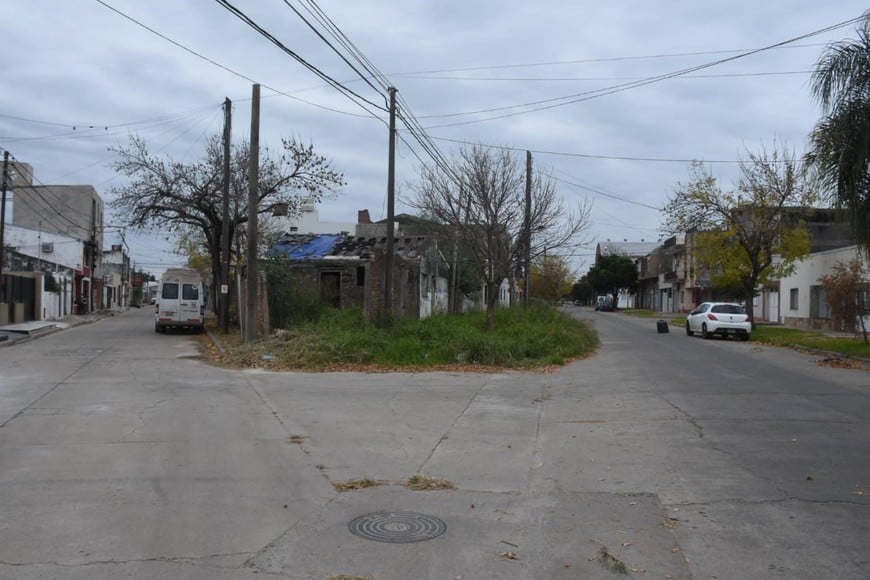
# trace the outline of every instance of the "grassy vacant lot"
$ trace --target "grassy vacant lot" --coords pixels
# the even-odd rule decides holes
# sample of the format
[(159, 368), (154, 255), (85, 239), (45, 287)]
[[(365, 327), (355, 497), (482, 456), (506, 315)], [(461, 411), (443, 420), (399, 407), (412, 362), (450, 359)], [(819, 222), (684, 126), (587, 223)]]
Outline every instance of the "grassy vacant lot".
[(781, 346), (793, 346), (824, 351), (849, 356), (870, 358), (870, 343), (865, 343), (861, 338), (839, 337), (831, 337), (817, 332), (794, 329), (776, 326), (759, 325), (753, 332), (751, 340), (760, 343)]
[(457, 316), (436, 316), (419, 321), (397, 320), (385, 328), (365, 322), (360, 311), (325, 311), (319, 320), (260, 339), (252, 344), (244, 344), (235, 333), (222, 335), (212, 330), (211, 335), (217, 346), (206, 337), (203, 341), (212, 358), (220, 364), (236, 367), (260, 367), (278, 370), (425, 370), (429, 369), (492, 370), (496, 368), (540, 370), (588, 355), (598, 347), (598, 337), (590, 326), (547, 305), (536, 305), (525, 308), (500, 309), (496, 313), (496, 329), (484, 331), (485, 315), (480, 311)]

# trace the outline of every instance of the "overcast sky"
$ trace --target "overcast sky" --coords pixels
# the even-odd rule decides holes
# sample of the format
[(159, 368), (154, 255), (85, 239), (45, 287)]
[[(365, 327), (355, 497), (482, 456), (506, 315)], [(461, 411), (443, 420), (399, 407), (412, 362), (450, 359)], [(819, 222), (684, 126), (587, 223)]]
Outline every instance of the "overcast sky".
[[(809, 74), (827, 43), (856, 36), (854, 23), (815, 35), (811, 34), (860, 16), (868, 6), (856, 0), (656, 2), (630, 0), (619, 2), (448, 0), (434, 1), (234, 0), (232, 4), (305, 60), (372, 103), (383, 106), (385, 100), (308, 28), (291, 6), (310, 19), (308, 10), (318, 6), (399, 92), (400, 97), (444, 155), (450, 157), (463, 142), (515, 148), (518, 161), (531, 149), (536, 170), (551, 173), (567, 206), (588, 200), (593, 204), (590, 246), (566, 256), (579, 275), (586, 272), (597, 240), (657, 241), (661, 207), (677, 182), (686, 179), (690, 159), (704, 160), (726, 187), (734, 181), (741, 152), (784, 141), (800, 156), (820, 112), (809, 91)], [(261, 144), (277, 152), (283, 136), (310, 142), (345, 175), (347, 186), (320, 207), (321, 220), (355, 222), (358, 209), (368, 209), (375, 220), (386, 216), (387, 114), (366, 104), (367, 111), (326, 84), (215, 1), (159, 0), (27, 0), (6, 3), (0, 25), (5, 50), (0, 108), (0, 145), (18, 160), (32, 164), (39, 184), (92, 184), (108, 203), (112, 187), (124, 183), (108, 166), (114, 155), (107, 149), (125, 144), (130, 134), (140, 135), (155, 153), (190, 162), (200, 157), (207, 137), (222, 131), (224, 97), (233, 100), (233, 140), (249, 138), (251, 81), (262, 84)], [(160, 232), (138, 235), (128, 231), (126, 238), (136, 265), (157, 274), (181, 261)], [(417, 178), (420, 158), (430, 161), (416, 139), (401, 127), (396, 180), (402, 195)], [(689, 73), (635, 87), (630, 84), (727, 59), (794, 39), (799, 40)], [(105, 244), (120, 243), (118, 230), (109, 230)], [(109, 216), (107, 222), (122, 226), (123, 216)], [(396, 212), (410, 211), (400, 203)]]

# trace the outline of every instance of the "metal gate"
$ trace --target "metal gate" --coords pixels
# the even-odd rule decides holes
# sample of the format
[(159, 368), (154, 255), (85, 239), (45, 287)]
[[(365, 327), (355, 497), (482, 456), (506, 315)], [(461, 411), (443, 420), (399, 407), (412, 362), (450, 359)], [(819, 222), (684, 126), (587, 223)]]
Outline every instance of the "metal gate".
[(33, 278), (17, 276), (12, 274), (3, 274), (3, 287), (5, 295), (0, 295), (0, 301), (9, 304), (10, 322), (17, 323), (35, 320), (36, 286), (37, 279)]

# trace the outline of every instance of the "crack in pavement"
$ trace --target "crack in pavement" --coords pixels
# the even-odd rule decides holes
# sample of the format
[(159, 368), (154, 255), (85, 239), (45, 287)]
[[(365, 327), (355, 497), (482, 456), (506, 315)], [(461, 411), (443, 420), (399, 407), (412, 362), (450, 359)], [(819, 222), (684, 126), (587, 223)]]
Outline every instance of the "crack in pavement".
[(59, 381), (47, 391), (40, 396), (25, 407), (21, 409), (0, 425), (0, 429), (5, 427), (14, 420), (29, 410), (57, 389), (84, 368), (89, 366), (95, 360), (111, 349), (99, 349), (97, 353), (77, 367), (65, 377)]
[(826, 505), (849, 505), (870, 508), (870, 503), (851, 500), (819, 499), (811, 499), (794, 496), (786, 496), (782, 498), (762, 499), (729, 498), (714, 500), (706, 502), (680, 502), (661, 504), (667, 507), (702, 507), (718, 505), (736, 504), (745, 505), (756, 505), (779, 504), (791, 502)]
[(659, 395), (666, 403), (682, 414), (695, 429), (698, 434), (698, 438), (704, 438), (704, 434), (703, 427), (697, 419), (687, 411), (682, 408), (676, 404), (669, 400), (663, 395)]
[[(207, 560), (226, 557), (245, 556), (250, 557), (255, 552), (232, 552), (206, 555), (202, 556), (163, 556), (148, 558), (121, 560), (91, 560), (75, 563), (71, 562), (53, 561), (13, 562), (0, 561), (0, 565), (15, 567), (43, 566), (47, 565), (68, 568), (75, 568), (102, 565), (124, 565), (138, 563), (161, 562), (184, 564), (190, 564), (201, 563)], [(241, 569), (243, 565), (237, 566), (223, 566), (213, 565), (212, 567), (231, 569)]]
[(490, 377), (485, 381), (484, 381), (474, 394), (469, 400), (467, 404), (459, 414), (454, 419), (451, 424), (439, 439), (422, 463), (417, 469), (416, 473), (421, 473), (426, 464), (430, 461), (436, 451), (443, 441), (447, 439), (450, 433), (454, 428), (458, 422), (467, 412), (473, 403), (478, 397), (484, 388), (488, 386), (494, 382), (494, 378)]

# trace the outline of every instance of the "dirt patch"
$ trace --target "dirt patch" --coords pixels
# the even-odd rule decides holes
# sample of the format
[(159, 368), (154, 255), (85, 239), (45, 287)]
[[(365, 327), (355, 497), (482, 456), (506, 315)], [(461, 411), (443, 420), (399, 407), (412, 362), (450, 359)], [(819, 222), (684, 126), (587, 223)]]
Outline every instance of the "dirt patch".
[(416, 491), (457, 490), (456, 484), (442, 478), (418, 475), (414, 475), (405, 482), (405, 486), (409, 489)]
[(334, 489), (339, 492), (344, 492), (353, 491), (386, 485), (386, 482), (373, 480), (369, 478), (365, 478), (361, 479), (343, 481), (332, 482)]
[(834, 368), (864, 370), (868, 370), (868, 366), (861, 361), (853, 359), (837, 357), (825, 357), (816, 361), (817, 366), (824, 366)]

